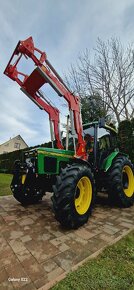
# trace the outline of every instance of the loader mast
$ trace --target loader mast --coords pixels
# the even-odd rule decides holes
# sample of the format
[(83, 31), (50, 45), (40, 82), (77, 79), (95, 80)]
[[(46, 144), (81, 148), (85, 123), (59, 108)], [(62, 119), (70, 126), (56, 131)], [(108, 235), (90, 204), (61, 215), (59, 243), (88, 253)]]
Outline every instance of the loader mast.
[[(40, 89), (44, 84), (48, 84), (56, 91), (59, 96), (64, 98), (68, 103), (70, 115), (71, 129), (72, 137), (73, 135), (75, 154), (78, 158), (87, 159), (87, 156), (85, 146), (85, 142), (82, 135), (83, 131), (82, 127), (82, 123), (80, 109), (80, 101), (78, 96), (74, 96), (56, 71), (48, 60), (45, 52), (41, 51), (35, 47), (32, 37), (30, 37), (23, 41), (19, 41), (7, 66), (3, 74), (5, 74), (20, 85), (22, 91), (34, 102), (42, 109), (46, 111), (49, 115), (50, 124), (51, 132), (51, 139), (53, 139), (53, 132), (57, 143), (57, 147), (60, 149), (63, 148), (61, 141), (59, 129), (59, 110), (49, 104), (47, 104), (42, 93), (41, 93)], [(37, 66), (29, 76), (17, 70), (17, 66), (20, 60), (23, 55), (27, 58), (31, 58), (35, 64)], [(75, 148), (75, 134), (77, 134), (78, 140), (77, 145)], [(13, 57), (18, 56), (17, 60), (12, 64)], [(34, 53), (38, 53), (40, 55), (39, 59)], [(54, 126), (54, 132), (52, 131)]]

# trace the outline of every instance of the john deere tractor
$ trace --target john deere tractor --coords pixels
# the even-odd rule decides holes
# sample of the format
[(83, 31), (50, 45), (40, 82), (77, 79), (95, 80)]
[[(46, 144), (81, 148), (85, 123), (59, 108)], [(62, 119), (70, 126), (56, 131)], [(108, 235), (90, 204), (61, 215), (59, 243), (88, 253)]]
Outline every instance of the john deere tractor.
[[(42, 199), (43, 195), (48, 192), (53, 192), (52, 200), (54, 213), (57, 220), (64, 226), (70, 228), (77, 228), (87, 222), (92, 210), (98, 190), (107, 192), (109, 200), (114, 203), (124, 207), (128, 207), (132, 205), (134, 200), (134, 183), (133, 166), (127, 155), (119, 151), (117, 147), (117, 133), (115, 129), (107, 124), (103, 118), (98, 121), (82, 125), (79, 97), (73, 94), (66, 85), (48, 60), (46, 54), (35, 48), (32, 37), (24, 41), (19, 41), (15, 50), (4, 72), (8, 76), (19, 84), (22, 90), (40, 109), (44, 110), (49, 114), (50, 128), (52, 148), (47, 148), (41, 147), (25, 152), (24, 161), (22, 164), (18, 159), (14, 165), (14, 173), (11, 188), (14, 196), (18, 201), (24, 205), (36, 203)], [(62, 140), (59, 128), (59, 110), (53, 106), (48, 101), (40, 89), (46, 83), (51, 85), (60, 97), (64, 97), (68, 104), (70, 115), (67, 119), (67, 131), (66, 138)], [(29, 76), (22, 73), (17, 70), (17, 66), (23, 54), (32, 59), (36, 67)], [(16, 62), (12, 64), (12, 59), (18, 55)], [(35, 51), (40, 54), (40, 59), (35, 55)]]

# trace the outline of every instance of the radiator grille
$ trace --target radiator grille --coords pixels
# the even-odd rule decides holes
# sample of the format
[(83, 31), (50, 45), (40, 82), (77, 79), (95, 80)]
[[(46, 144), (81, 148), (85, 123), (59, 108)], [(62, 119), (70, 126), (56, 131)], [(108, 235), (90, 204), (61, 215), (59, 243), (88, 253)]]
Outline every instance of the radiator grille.
[(55, 173), (56, 173), (57, 163), (57, 158), (53, 157), (44, 157), (44, 171), (47, 172), (52, 173), (50, 172)]

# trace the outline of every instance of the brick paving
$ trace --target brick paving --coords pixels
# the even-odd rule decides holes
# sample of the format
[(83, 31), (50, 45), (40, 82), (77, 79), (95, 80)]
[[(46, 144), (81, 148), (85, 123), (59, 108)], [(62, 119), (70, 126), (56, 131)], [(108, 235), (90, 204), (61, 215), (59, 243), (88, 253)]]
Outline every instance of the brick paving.
[(42, 201), (36, 205), (25, 207), (22, 206), (11, 196), (0, 197), (0, 290), (7, 289), (23, 289), (21, 290), (48, 289), (53, 283), (53, 281), (58, 280), (65, 276), (68, 271), (74, 269), (86, 259), (95, 255), (110, 243), (115, 241), (132, 229), (134, 229), (134, 207), (126, 209), (112, 208), (107, 205), (107, 200), (103, 198), (98, 201), (90, 218), (87, 224), (76, 230), (68, 230), (62, 229), (58, 222), (54, 218), (50, 196), (50, 194), (47, 194)]

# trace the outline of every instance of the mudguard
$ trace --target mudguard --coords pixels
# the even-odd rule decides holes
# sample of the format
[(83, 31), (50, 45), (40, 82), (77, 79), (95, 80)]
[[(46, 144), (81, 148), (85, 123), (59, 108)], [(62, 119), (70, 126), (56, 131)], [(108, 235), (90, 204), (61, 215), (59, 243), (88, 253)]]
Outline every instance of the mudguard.
[(101, 169), (102, 170), (105, 172), (107, 172), (110, 168), (112, 164), (112, 163), (116, 156), (120, 155), (129, 156), (126, 154), (122, 153), (117, 150), (115, 151), (114, 151), (106, 158), (104, 160), (102, 164)]

